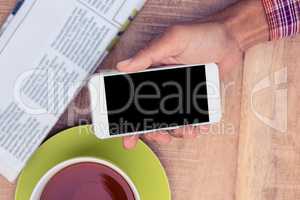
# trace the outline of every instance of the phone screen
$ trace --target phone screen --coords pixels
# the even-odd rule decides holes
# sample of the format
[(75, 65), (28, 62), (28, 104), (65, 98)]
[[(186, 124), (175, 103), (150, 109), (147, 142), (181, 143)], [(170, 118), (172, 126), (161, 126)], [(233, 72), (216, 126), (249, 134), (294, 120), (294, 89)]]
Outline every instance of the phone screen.
[(137, 132), (176, 127), (184, 125), (195, 124), (209, 122), (207, 88), (205, 65), (197, 66), (177, 68), (172, 68), (121, 75), (112, 75), (104, 77), (105, 88), (110, 134), (115, 135)]

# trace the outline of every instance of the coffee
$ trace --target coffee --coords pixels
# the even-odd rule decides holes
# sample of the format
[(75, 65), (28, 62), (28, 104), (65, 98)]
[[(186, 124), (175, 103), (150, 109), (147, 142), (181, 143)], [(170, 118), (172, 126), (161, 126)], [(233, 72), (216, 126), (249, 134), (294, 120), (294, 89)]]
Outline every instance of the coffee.
[(84, 162), (71, 165), (63, 169), (51, 178), (47, 184), (41, 196), (40, 200), (135, 200), (134, 194), (130, 186), (126, 180), (117, 172), (109, 167), (101, 164), (90, 162)]

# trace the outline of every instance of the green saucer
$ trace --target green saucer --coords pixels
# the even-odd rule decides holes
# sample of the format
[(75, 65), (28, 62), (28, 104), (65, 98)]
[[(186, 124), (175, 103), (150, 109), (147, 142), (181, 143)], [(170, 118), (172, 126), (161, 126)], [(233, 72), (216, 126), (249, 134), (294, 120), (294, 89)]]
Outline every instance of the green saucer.
[(35, 186), (43, 175), (50, 169), (59, 163), (72, 158), (88, 156), (103, 159), (112, 162), (126, 173), (131, 179), (135, 185), (139, 193), (142, 200), (170, 200), (171, 198), (170, 190), (168, 180), (164, 170), (160, 162), (153, 152), (142, 142), (139, 142), (137, 146), (134, 150), (128, 151), (123, 149), (121, 139), (100, 140), (95, 137), (91, 130), (91, 126), (80, 126), (63, 131), (50, 139), (41, 146), (31, 158), (19, 177), (15, 195), (15, 200), (29, 200), (32, 192)]

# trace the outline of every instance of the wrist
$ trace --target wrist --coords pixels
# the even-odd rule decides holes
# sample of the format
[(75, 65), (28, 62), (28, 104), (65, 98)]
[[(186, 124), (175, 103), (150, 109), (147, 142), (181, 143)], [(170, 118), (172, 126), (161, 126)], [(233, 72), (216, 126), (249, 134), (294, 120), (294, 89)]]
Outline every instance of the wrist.
[(269, 40), (269, 30), (267, 21), (264, 9), (261, 0), (245, 0), (241, 1), (226, 9), (220, 13), (223, 19), (222, 21), (224, 26), (232, 37), (236, 40), (239, 45), (241, 50), (244, 51), (253, 46), (259, 43), (264, 42)]

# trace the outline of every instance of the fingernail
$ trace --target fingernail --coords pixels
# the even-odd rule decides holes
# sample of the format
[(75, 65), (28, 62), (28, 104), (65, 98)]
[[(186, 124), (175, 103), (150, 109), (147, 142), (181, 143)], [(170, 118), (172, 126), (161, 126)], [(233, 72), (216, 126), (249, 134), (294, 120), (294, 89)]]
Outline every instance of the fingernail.
[(125, 60), (118, 63), (117, 65), (117, 69), (121, 70), (119, 71), (126, 70), (126, 68), (130, 67), (130, 63), (132, 62), (132, 58)]

